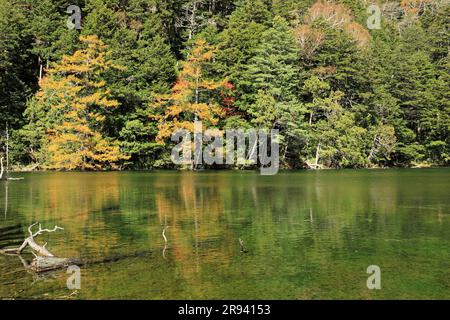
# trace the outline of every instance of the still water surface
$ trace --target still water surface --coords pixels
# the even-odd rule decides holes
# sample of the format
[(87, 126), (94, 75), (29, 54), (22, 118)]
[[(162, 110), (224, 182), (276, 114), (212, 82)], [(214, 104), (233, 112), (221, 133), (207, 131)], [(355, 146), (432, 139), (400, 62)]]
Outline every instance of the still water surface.
[[(64, 270), (38, 276), (27, 272), (18, 257), (0, 256), (0, 299), (281, 299), (398, 299), (415, 298), (450, 299), (450, 169), (354, 170), (311, 172), (288, 172), (266, 177), (252, 172), (214, 172), (192, 173), (185, 172), (81, 173), (23, 173), (24, 181), (0, 182), (0, 230), (0, 246), (19, 244), (26, 235), (27, 226), (38, 220), (45, 227), (61, 226), (65, 229), (36, 239), (41, 244), (48, 242), (47, 248), (57, 256), (110, 261), (84, 266), (81, 270), (81, 290), (75, 293), (65, 287), (68, 276)], [(382, 290), (367, 290), (368, 265), (379, 265), (382, 273)], [(247, 253), (240, 252), (239, 237), (244, 240)], [(24, 254), (23, 258), (31, 260), (31, 254)], [(166, 244), (162, 235), (165, 228)]]

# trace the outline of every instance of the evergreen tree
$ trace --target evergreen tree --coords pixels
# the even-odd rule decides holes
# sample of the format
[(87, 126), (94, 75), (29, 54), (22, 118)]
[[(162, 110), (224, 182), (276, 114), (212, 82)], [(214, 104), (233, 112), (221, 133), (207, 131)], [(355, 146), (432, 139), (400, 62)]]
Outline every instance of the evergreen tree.
[[(449, 16), (450, 3), (438, 0), (406, 0), (398, 3), (383, 1), (382, 29), (368, 30), (365, 25), (368, 17), (366, 2), (358, 0), (303, 1), (255, 0), (107, 0), (0, 0), (0, 133), (8, 122), (10, 130), (10, 158), (23, 164), (35, 163), (54, 168), (76, 168), (95, 169), (111, 167), (150, 168), (167, 163), (167, 146), (161, 144), (173, 131), (197, 119), (203, 120), (207, 126), (219, 129), (256, 127), (280, 129), (281, 159), (285, 167), (302, 167), (313, 164), (333, 167), (448, 165), (450, 160), (449, 128), (450, 118)], [(111, 64), (125, 66), (120, 72), (113, 68), (100, 68), (88, 76), (92, 84), (81, 82), (74, 88), (68, 79), (78, 75), (60, 70), (76, 52), (85, 52), (86, 46), (79, 39), (80, 33), (89, 39), (94, 34), (109, 47)], [(69, 14), (65, 11), (70, 4), (82, 8), (81, 30), (69, 30), (66, 24)], [(82, 150), (91, 150), (86, 162), (63, 158), (82, 145)], [(86, 130), (86, 138), (77, 143), (68, 138), (79, 130)], [(89, 102), (81, 100), (96, 93), (108, 99)], [(103, 153), (118, 161), (102, 162), (93, 156)], [(0, 150), (4, 143), (0, 134)]]
[(153, 141), (157, 133), (156, 122), (152, 121), (149, 116), (148, 105), (153, 95), (166, 93), (175, 79), (176, 61), (160, 18), (167, 13), (161, 12), (161, 2), (152, 0), (134, 0), (123, 6), (113, 4), (100, 0), (91, 1), (87, 8), (90, 12), (86, 19), (85, 26), (82, 32), (96, 34), (103, 38), (112, 52), (112, 59), (116, 63), (126, 67), (126, 71), (119, 73), (110, 70), (105, 76), (113, 95), (120, 103), (122, 107), (115, 110), (112, 116), (105, 125), (109, 135), (120, 139), (125, 152), (131, 156), (130, 163), (137, 167), (150, 167), (160, 149)]
[(24, 31), (27, 27), (27, 21), (24, 13), (15, 1), (9, 0), (0, 0), (0, 117), (1, 121), (0, 128), (4, 129), (5, 123), (8, 122), (11, 127), (16, 128), (23, 124), (21, 120), (21, 114), (24, 110), (27, 97), (31, 93), (35, 86), (36, 82), (31, 71), (34, 67), (28, 51), (31, 46), (31, 41), (29, 35)]
[(255, 96), (260, 90), (274, 98), (277, 103), (284, 103), (295, 102), (296, 98), (296, 92), (298, 88), (298, 77), (299, 71), (297, 62), (298, 60), (298, 53), (293, 36), (290, 31), (287, 21), (280, 17), (275, 17), (272, 27), (266, 30), (261, 37), (261, 43), (255, 50), (253, 57), (249, 60), (245, 72), (240, 79), (241, 87), (245, 93), (241, 96), (242, 103), (251, 106), (255, 100)]
[(283, 154), (282, 160), (290, 162), (285, 157), (291, 158), (290, 153), (295, 152), (303, 133), (302, 129), (303, 107), (298, 101), (299, 73), (298, 63), (299, 55), (293, 35), (286, 20), (275, 16), (272, 27), (263, 32), (260, 45), (255, 50), (254, 56), (250, 59), (240, 80), (241, 95), (237, 101), (241, 110), (245, 110), (250, 118), (250, 123), (259, 127), (267, 129), (276, 128), (280, 130), (281, 145)]
[[(237, 4), (237, 8), (229, 18), (229, 22), (227, 27), (220, 36), (219, 51), (217, 55), (217, 59), (220, 66), (219, 68), (223, 75), (228, 76), (231, 82), (235, 87), (237, 92), (246, 92), (246, 85), (241, 83), (241, 78), (246, 69), (250, 59), (256, 54), (256, 51), (260, 45), (263, 32), (269, 27), (271, 20), (271, 14), (266, 4), (261, 0), (242, 0)], [(245, 106), (237, 102), (237, 106), (245, 108)]]

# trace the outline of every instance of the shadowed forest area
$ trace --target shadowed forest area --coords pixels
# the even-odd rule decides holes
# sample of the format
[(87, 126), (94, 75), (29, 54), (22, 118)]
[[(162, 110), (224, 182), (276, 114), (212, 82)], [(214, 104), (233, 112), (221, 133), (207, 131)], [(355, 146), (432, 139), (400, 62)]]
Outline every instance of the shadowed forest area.
[[(170, 135), (178, 128), (192, 129), (194, 119), (200, 119), (206, 128), (221, 130), (236, 128), (278, 129), (280, 133), (280, 164), (282, 168), (306, 168), (310, 162), (325, 168), (358, 168), (404, 166), (445, 166), (449, 164), (450, 64), (449, 48), (450, 2), (445, 0), (366, 1), (360, 0), (323, 1), (307, 0), (85, 0), (0, 0), (0, 110), (1, 154), (6, 152), (6, 126), (9, 127), (9, 162), (12, 169), (105, 170), (172, 168)], [(67, 27), (67, 21), (71, 14), (66, 11), (71, 4), (81, 8), (81, 29)], [(374, 4), (380, 13), (380, 28), (368, 28), (368, 22), (377, 11), (367, 11)]]

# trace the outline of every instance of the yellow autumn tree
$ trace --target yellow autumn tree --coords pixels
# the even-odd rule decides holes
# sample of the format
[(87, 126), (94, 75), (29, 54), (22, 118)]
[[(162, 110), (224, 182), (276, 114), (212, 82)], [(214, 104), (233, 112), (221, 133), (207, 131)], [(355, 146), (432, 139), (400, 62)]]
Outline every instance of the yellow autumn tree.
[(110, 91), (106, 89), (106, 83), (101, 78), (102, 73), (110, 68), (123, 69), (119, 66), (115, 66), (108, 58), (107, 46), (96, 35), (79, 37), (85, 48), (77, 51), (72, 55), (63, 57), (60, 63), (56, 64), (47, 71), (47, 75), (40, 82), (40, 90), (37, 94), (36, 99), (38, 104), (46, 105), (48, 122), (44, 147), (46, 167), (50, 169), (63, 170), (90, 170), (117, 169), (120, 161), (129, 158), (121, 153), (118, 141), (106, 137), (102, 134), (105, 115), (112, 109), (118, 107), (118, 101), (110, 99)]
[(170, 94), (157, 96), (156, 102), (153, 106), (160, 113), (155, 117), (159, 122), (158, 129), (157, 142), (163, 143), (168, 138), (176, 131), (180, 129), (184, 129), (193, 132), (194, 128), (194, 120), (202, 121), (204, 126), (213, 126), (217, 124), (220, 118), (224, 116), (224, 112), (219, 104), (212, 99), (212, 94), (221, 88), (226, 88), (228, 84), (226, 79), (220, 81), (216, 81), (207, 78), (204, 71), (207, 63), (212, 60), (217, 50), (216, 48), (207, 44), (205, 40), (197, 40), (188, 56), (187, 60), (182, 63), (182, 68), (175, 84), (172, 88)]

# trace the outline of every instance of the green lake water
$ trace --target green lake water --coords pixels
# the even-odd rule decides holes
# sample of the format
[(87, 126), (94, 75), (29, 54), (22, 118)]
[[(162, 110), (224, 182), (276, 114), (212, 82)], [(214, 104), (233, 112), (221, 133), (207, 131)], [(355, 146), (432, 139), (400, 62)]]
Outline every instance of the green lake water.
[[(27, 234), (27, 227), (38, 220), (47, 229), (59, 224), (65, 230), (37, 237), (37, 243), (48, 243), (46, 248), (59, 257), (76, 257), (106, 262), (81, 266), (81, 289), (77, 291), (67, 289), (66, 280), (71, 275), (62, 270), (38, 276), (26, 271), (19, 257), (0, 255), (0, 299), (326, 299), (450, 299), (450, 169), (394, 169), (390, 170), (352, 170), (309, 172), (284, 172), (274, 176), (262, 176), (257, 172), (233, 172), (227, 171), (194, 173), (184, 172), (38, 173), (14, 174), (26, 178), (21, 181), (0, 182), (0, 246), (18, 246)], [(369, 265), (378, 265), (381, 270), (381, 290), (369, 290), (366, 285)], [(244, 241), (247, 253), (240, 252), (239, 237)], [(32, 260), (31, 253), (24, 253), (23, 259)], [(164, 228), (167, 244), (162, 236)]]

